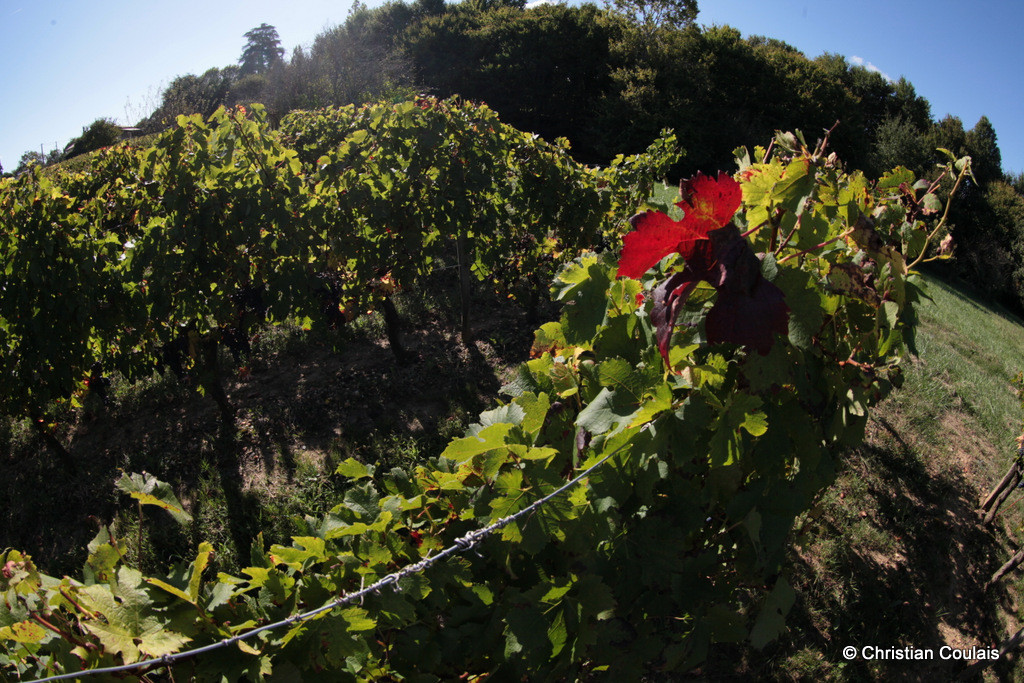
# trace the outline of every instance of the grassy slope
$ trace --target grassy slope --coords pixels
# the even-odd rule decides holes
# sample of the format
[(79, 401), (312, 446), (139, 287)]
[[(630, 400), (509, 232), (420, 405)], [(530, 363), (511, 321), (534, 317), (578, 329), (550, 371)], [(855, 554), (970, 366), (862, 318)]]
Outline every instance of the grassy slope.
[[(920, 304), (919, 356), (907, 360), (905, 386), (879, 406), (869, 426), (867, 444), (844, 457), (835, 484), (804, 519), (793, 555), (792, 579), (799, 593), (787, 636), (761, 653), (742, 648), (723, 648), (702, 673), (716, 678), (737, 676), (792, 680), (815, 678), (834, 680), (948, 679), (964, 670), (963, 662), (939, 660), (939, 648), (994, 647), (1019, 630), (1017, 596), (1023, 594), (1024, 582), (1008, 578), (986, 591), (985, 582), (1020, 542), (1024, 494), (1011, 498), (993, 529), (982, 526), (976, 511), (979, 501), (1003, 474), (1014, 456), (1022, 411), (1009, 380), (1024, 367), (1024, 322), (1003, 310), (988, 305), (964, 290), (926, 275), (925, 288), (931, 299)], [(936, 661), (924, 662), (845, 660), (841, 650), (845, 645), (891, 648), (931, 648)], [(971, 678), (1019, 679), (1023, 672), (1015, 654), (1009, 654), (987, 670), (972, 672)]]

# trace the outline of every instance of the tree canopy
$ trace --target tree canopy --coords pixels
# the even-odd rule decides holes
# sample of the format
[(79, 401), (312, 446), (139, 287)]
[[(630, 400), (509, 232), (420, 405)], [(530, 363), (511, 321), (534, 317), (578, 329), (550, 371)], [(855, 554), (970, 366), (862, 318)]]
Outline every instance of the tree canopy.
[(266, 23), (262, 23), (244, 34), (247, 41), (239, 61), (242, 75), (257, 74), (265, 73), (272, 66), (282, 61), (284, 50), (281, 46), (276, 28)]
[(72, 140), (66, 148), (65, 154), (68, 158), (116, 144), (123, 136), (123, 132), (120, 126), (113, 120), (109, 118), (100, 118), (83, 128), (82, 135)]
[(692, 24), (698, 13), (697, 0), (611, 0), (605, 3), (618, 12), (627, 17), (648, 32), (661, 28), (673, 28), (678, 29)]

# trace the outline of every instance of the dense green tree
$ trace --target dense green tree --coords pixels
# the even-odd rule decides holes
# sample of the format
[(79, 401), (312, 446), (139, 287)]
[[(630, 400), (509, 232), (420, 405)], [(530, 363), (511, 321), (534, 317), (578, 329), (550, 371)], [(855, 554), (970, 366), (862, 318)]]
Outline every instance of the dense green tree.
[(1002, 168), (1001, 153), (998, 146), (996, 132), (990, 121), (986, 116), (982, 116), (974, 127), (966, 135), (966, 150), (972, 159), (972, 168), (976, 179), (983, 186), (988, 183), (1002, 178)]
[(1024, 172), (1017, 172), (1008, 174), (1004, 173), (1005, 179), (1015, 190), (1019, 194), (1024, 195)]
[[(767, 87), (760, 88), (757, 93), (767, 105), (760, 114), (767, 120), (763, 123), (772, 130), (803, 130), (811, 144), (835, 126), (851, 108), (851, 97), (846, 88), (841, 74), (836, 74), (807, 58), (804, 54), (782, 41), (768, 39), (762, 44), (754, 44), (754, 57), (765, 64), (771, 79)], [(842, 157), (846, 151), (840, 147), (834, 147)]]
[(988, 295), (999, 299), (1008, 305), (1019, 307), (1024, 303), (1024, 221), (1024, 201), (1011, 185), (996, 179), (983, 187), (973, 186), (960, 202), (965, 206), (953, 216), (957, 222), (953, 234), (957, 244), (956, 263), (958, 273)]
[(991, 209), (994, 219), (1002, 228), (1003, 236), (1007, 245), (1012, 266), (1011, 283), (1013, 296), (1018, 307), (1024, 305), (1024, 197), (1016, 186), (1010, 182), (996, 180), (989, 184), (986, 193), (986, 200)]
[(413, 6), (418, 15), (423, 16), (430, 16), (442, 14), (446, 11), (446, 5), (444, 0), (415, 0)]
[(96, 120), (88, 126), (83, 127), (82, 135), (72, 140), (65, 149), (65, 157), (68, 158), (113, 145), (123, 138), (123, 130), (114, 120), (107, 118), (101, 118)]
[(606, 5), (626, 17), (648, 34), (663, 28), (679, 29), (691, 25), (697, 17), (698, 7), (696, 0), (606, 0)]
[(948, 150), (959, 158), (967, 154), (966, 134), (961, 119), (953, 115), (947, 115), (940, 120), (932, 124), (926, 135), (926, 141), (929, 148), (932, 152), (935, 160), (939, 160), (941, 153), (936, 152), (939, 148)]
[(44, 166), (47, 165), (46, 160), (46, 155), (35, 151), (31, 150), (26, 152), (20, 157), (19, 162), (14, 171), (14, 175), (19, 175), (33, 165), (36, 164)]
[(326, 93), (326, 86), (321, 77), (315, 74), (309, 52), (300, 46), (294, 49), (286, 65), (282, 68), (265, 75), (246, 76), (240, 79), (238, 86), (250, 79), (261, 79), (262, 87), (257, 97), (253, 98), (266, 106), (269, 114), (276, 119), (280, 119), (289, 111), (295, 109), (311, 109), (331, 104)]
[(415, 68), (419, 84), (441, 96), (458, 94), (470, 99), (484, 101), (501, 113), (502, 119), (513, 126), (538, 133), (544, 138), (570, 137), (579, 155), (590, 160), (595, 156), (593, 115), (598, 101), (609, 84), (609, 40), (606, 13), (592, 5), (570, 6), (552, 3), (524, 11), (507, 5), (479, 12), (461, 5), (445, 14), (425, 17), (408, 29), (402, 46)]
[(268, 73), (262, 100), (273, 117), (280, 117), (295, 108), (305, 109), (362, 102), (385, 98), (403, 97), (414, 92), (412, 73), (409, 61), (396, 47), (396, 42), (411, 22), (437, 9), (421, 3), (413, 5), (392, 1), (372, 10), (358, 2), (353, 5), (345, 22), (318, 35), (309, 49), (296, 48), (288, 62)]
[(947, 115), (940, 120), (934, 123), (929, 133), (929, 141), (937, 147), (941, 147), (949, 150), (959, 156), (966, 150), (966, 133), (961, 119), (953, 115)]
[(232, 105), (245, 104), (255, 102), (263, 102), (269, 81), (267, 74), (249, 74), (239, 78), (231, 84), (225, 104)]
[(247, 42), (238, 61), (242, 75), (266, 73), (271, 67), (281, 62), (284, 54), (276, 28), (265, 23), (243, 34)]
[(175, 78), (162, 93), (161, 104), (151, 115), (137, 125), (146, 132), (153, 132), (161, 129), (175, 120), (177, 116), (198, 113), (207, 118), (220, 106), (230, 103), (230, 96), (234, 83), (239, 79), (240, 69), (236, 66), (230, 66), (223, 69), (211, 68), (200, 76), (189, 74)]
[(890, 109), (890, 117), (901, 117), (920, 131), (926, 131), (932, 123), (931, 106), (927, 99), (918, 96), (914, 87), (907, 79), (901, 77), (893, 86)]
[(63, 155), (61, 150), (55, 148), (46, 153), (38, 152), (30, 150), (25, 152), (21, 157), (18, 164), (13, 173), (16, 177), (25, 171), (31, 166), (37, 164), (43, 166), (49, 166), (55, 164), (63, 159)]
[(958, 274), (989, 295), (1001, 298), (1007, 304), (1019, 306), (1024, 302), (1024, 292), (1018, 288), (1017, 282), (1024, 274), (1019, 269), (1020, 258), (1024, 251), (1018, 236), (1020, 232), (1019, 195), (1011, 185), (1002, 181), (1001, 157), (996, 140), (996, 132), (985, 116), (969, 131), (965, 131), (962, 122), (958, 117), (948, 115), (931, 126), (926, 138), (929, 148), (945, 148), (957, 156), (968, 155), (972, 157), (973, 178), (963, 184), (950, 212), (951, 232), (957, 245), (955, 266)]
[(460, 94), (466, 97), (473, 97), (468, 85), (476, 64), (481, 56), (473, 35), (479, 28), (482, 22), (479, 14), (459, 5), (444, 13), (427, 16), (409, 27), (402, 37), (401, 51), (409, 57), (418, 82), (425, 89), (441, 96)]
[(883, 120), (875, 132), (875, 140), (865, 170), (870, 176), (877, 177), (897, 166), (904, 166), (914, 170), (916, 174), (923, 175), (929, 167), (933, 152), (928, 146), (927, 142), (920, 129), (910, 121), (900, 116), (891, 116)]
[(472, 11), (484, 12), (505, 7), (520, 10), (525, 10), (526, 0), (463, 0), (462, 4)]

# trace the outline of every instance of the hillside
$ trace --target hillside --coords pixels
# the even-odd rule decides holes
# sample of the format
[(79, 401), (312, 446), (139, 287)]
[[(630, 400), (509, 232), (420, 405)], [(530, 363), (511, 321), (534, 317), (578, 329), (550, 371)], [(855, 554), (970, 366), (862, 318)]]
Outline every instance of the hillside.
[[(387, 3), (372, 9), (357, 3), (345, 23), (324, 29), (310, 45), (283, 56), (275, 27), (264, 25), (252, 31), (239, 65), (211, 66), (202, 74), (182, 74), (166, 86), (155, 109), (135, 124), (146, 133), (161, 130), (182, 115), (211, 115), (220, 107), (263, 103), (276, 123), (295, 110), (354, 104), (375, 100), (399, 101), (423, 93), (489, 103), (507, 123), (550, 140), (566, 137), (577, 160), (606, 164), (617, 154), (640, 152), (663, 128), (673, 128), (686, 153), (669, 173), (675, 179), (729, 167), (735, 147), (770, 138), (776, 130), (803, 130), (811, 142), (829, 130), (831, 148), (847, 164), (876, 179), (897, 165), (934, 178), (935, 163), (944, 163), (939, 147), (973, 159), (973, 180), (962, 187), (962, 198), (953, 208), (950, 233), (961, 248), (956, 272), (987, 296), (1021, 312), (1024, 308), (1024, 239), (1018, 227), (1024, 223), (1024, 176), (1003, 172), (997, 132), (986, 115), (973, 122), (938, 114), (908, 79), (891, 80), (832, 51), (813, 57), (772, 36), (746, 35), (729, 26), (697, 26), (697, 2), (676, 3), (676, 10), (649, 24), (642, 3), (578, 4), (547, 3), (527, 9), (517, 0), (449, 3), (421, 0)], [(56, 149), (48, 155), (27, 152), (18, 171), (33, 159), (50, 163), (62, 155)], [(83, 130), (103, 128), (102, 118)]]

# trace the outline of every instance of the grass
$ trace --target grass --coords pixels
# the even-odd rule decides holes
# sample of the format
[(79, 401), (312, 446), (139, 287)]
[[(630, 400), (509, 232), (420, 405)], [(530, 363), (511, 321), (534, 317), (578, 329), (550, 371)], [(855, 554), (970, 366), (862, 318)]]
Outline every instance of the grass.
[(962, 287), (956, 288), (935, 278), (927, 278), (927, 291), (932, 300), (921, 308), (921, 332), (918, 343), (921, 363), (916, 372), (910, 373), (902, 394), (905, 406), (914, 406), (915, 427), (929, 433), (934, 433), (929, 418), (934, 417), (935, 407), (952, 402), (971, 416), (985, 433), (992, 435), (1007, 453), (1013, 452), (1007, 448), (1019, 433), (1021, 421), (1021, 406), (1010, 384), (1012, 376), (1024, 369), (1024, 336), (1021, 329), (1022, 321), (1005, 309), (986, 303)]

